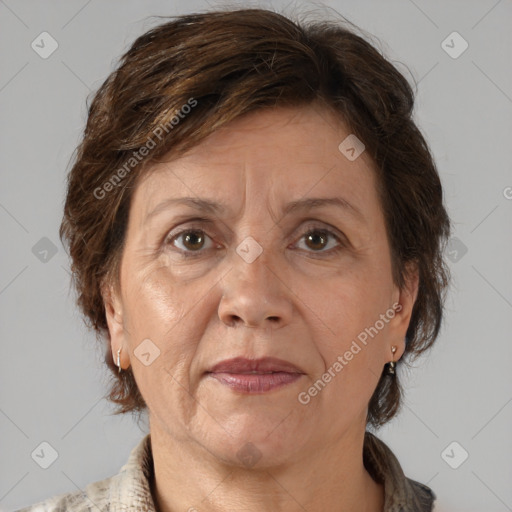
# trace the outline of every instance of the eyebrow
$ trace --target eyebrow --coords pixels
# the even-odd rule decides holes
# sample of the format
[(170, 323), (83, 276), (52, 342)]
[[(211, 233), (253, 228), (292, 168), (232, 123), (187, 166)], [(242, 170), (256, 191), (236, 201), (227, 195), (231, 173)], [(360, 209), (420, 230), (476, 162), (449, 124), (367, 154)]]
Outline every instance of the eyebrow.
[[(283, 210), (284, 215), (302, 211), (307, 211), (328, 206), (334, 206), (351, 214), (359, 220), (364, 221), (365, 217), (360, 210), (346, 200), (340, 197), (321, 197), (319, 198), (306, 198), (290, 202), (286, 204)], [(146, 217), (144, 223), (157, 214), (173, 205), (185, 205), (200, 211), (212, 214), (221, 214), (226, 211), (226, 207), (220, 203), (205, 198), (189, 197), (182, 197), (178, 198), (171, 198), (163, 201), (156, 206)]]
[(285, 214), (293, 213), (299, 211), (306, 211), (327, 206), (334, 206), (350, 213), (354, 216), (359, 218), (359, 220), (365, 220), (364, 216), (360, 210), (346, 200), (340, 197), (331, 197), (327, 198), (309, 198), (293, 201), (287, 204), (283, 210)]

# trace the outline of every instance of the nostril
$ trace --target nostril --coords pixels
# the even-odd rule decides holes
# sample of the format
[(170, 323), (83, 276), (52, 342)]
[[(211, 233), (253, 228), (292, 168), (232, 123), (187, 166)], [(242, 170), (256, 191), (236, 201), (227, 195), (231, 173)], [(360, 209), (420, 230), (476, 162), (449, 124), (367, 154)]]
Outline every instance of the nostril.
[(230, 319), (231, 321), (231, 326), (235, 326), (240, 323), (243, 323), (241, 318), (239, 316), (235, 315), (231, 315)]

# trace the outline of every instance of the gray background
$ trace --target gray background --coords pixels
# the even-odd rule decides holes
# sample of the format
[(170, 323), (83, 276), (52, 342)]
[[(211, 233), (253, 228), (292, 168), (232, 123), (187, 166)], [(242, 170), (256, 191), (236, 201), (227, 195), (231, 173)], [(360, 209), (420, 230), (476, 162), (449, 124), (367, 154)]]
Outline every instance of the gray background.
[[(83, 488), (86, 484), (116, 474), (143, 433), (130, 416), (111, 417), (112, 408), (102, 399), (107, 381), (94, 336), (84, 328), (69, 289), (68, 259), (58, 239), (66, 170), (85, 123), (85, 97), (99, 86), (113, 68), (116, 60), (137, 35), (159, 22), (147, 16), (184, 13), (224, 4), (200, 1), (28, 1), (0, 0), (0, 169), (0, 217), (2, 233), (2, 262), (0, 268), (1, 355), (0, 367), (0, 509), (12, 510), (54, 495)], [(407, 393), (402, 414), (379, 433), (396, 453), (407, 475), (432, 487), (438, 496), (437, 511), (512, 511), (512, 399), (511, 344), (512, 316), (511, 229), (512, 203), (511, 139), (512, 117), (511, 36), (512, 5), (511, 1), (338, 1), (324, 2), (379, 39), (381, 48), (412, 81), (411, 74), (418, 83), (416, 118), (435, 155), (445, 190), (447, 206), (455, 227), (450, 253), (454, 284), (447, 301), (446, 323), (434, 349), (405, 378)], [(58, 458), (46, 471), (33, 461), (30, 454), (45, 440), (58, 451)], [(60, 46), (48, 59), (42, 59), (30, 46), (42, 31), (48, 31)], [(455, 30), (470, 44), (458, 58), (451, 58), (440, 44)], [(312, 2), (261, 2), (238, 2), (290, 10), (316, 7)], [(48, 238), (57, 247), (56, 255), (42, 253)], [(461, 49), (459, 40), (448, 44)], [(461, 465), (465, 449), (470, 455)]]

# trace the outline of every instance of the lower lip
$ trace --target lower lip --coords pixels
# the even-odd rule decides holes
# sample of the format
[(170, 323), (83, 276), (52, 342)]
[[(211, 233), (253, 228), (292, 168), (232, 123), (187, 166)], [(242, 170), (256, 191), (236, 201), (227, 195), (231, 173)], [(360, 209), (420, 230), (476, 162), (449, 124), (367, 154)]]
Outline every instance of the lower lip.
[(208, 375), (216, 379), (223, 384), (228, 386), (235, 391), (246, 393), (264, 393), (279, 388), (297, 381), (303, 375), (299, 373), (276, 372), (269, 374), (243, 374), (221, 373), (209, 373)]

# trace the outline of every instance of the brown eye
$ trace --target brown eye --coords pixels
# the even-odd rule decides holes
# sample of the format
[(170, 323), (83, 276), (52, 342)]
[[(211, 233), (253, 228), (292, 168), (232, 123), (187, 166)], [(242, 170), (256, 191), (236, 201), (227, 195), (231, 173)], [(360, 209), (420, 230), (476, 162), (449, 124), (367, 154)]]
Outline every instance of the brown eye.
[[(210, 237), (201, 229), (186, 229), (170, 237), (166, 243), (175, 247), (185, 256), (192, 256), (198, 255), (213, 247)], [(208, 240), (210, 240), (210, 245), (206, 244)]]
[[(190, 228), (169, 236), (165, 243), (175, 248), (182, 256), (187, 257), (201, 256), (209, 249), (214, 247), (213, 240), (207, 235), (203, 229), (192, 229)], [(324, 228), (311, 228), (311, 227), (301, 235), (298, 246), (307, 252), (312, 253), (331, 255), (343, 249), (344, 245), (340, 237), (334, 231)], [(301, 246), (304, 239), (304, 246), (300, 247)]]
[(196, 250), (201, 249), (204, 244), (204, 234), (200, 231), (189, 231), (181, 235), (182, 237), (183, 245), (188, 249), (192, 250)]
[(306, 235), (306, 244), (311, 248), (316, 250), (320, 250), (326, 247), (329, 235), (324, 232), (320, 231), (315, 231)]
[(343, 245), (342, 241), (338, 235), (329, 229), (323, 228), (317, 228), (311, 229), (304, 232), (300, 238), (301, 241), (304, 240), (304, 244), (306, 248), (307, 252), (320, 253), (332, 253), (342, 249)]

